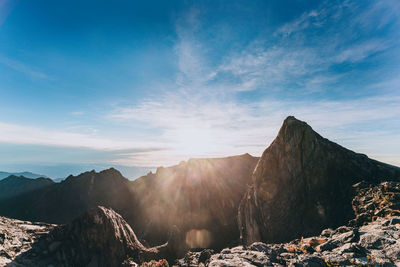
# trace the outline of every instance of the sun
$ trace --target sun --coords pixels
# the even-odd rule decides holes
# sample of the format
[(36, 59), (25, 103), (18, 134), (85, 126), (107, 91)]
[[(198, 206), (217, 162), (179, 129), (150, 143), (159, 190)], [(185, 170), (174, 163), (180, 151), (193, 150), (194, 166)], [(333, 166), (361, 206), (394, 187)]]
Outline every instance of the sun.
[(216, 149), (217, 143), (217, 138), (213, 135), (212, 131), (208, 129), (194, 128), (184, 128), (178, 130), (175, 135), (176, 141), (176, 148), (178, 152), (184, 155), (191, 156), (199, 156), (206, 155), (210, 153)]

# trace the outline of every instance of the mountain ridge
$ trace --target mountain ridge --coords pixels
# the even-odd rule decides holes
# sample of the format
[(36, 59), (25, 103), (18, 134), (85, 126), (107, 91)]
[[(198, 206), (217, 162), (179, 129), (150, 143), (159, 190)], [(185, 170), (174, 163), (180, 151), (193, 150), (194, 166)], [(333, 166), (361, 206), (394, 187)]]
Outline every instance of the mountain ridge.
[(20, 176), (22, 176), (28, 178), (39, 178), (43, 177), (44, 178), (48, 178), (47, 176), (30, 172), (24, 171), (26, 172), (8, 172), (0, 171), (0, 180), (5, 178), (11, 175)]
[(54, 182), (49, 178), (40, 177), (38, 178), (27, 178), (23, 176), (11, 175), (1, 180), (0, 181), (0, 201), (9, 198), (16, 197), (19, 195), (40, 189), (54, 184)]

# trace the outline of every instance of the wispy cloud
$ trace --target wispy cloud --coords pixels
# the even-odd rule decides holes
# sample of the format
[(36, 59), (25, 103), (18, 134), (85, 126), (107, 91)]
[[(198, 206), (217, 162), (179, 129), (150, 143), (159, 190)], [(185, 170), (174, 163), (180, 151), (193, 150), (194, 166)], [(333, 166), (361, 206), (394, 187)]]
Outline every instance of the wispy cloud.
[(0, 64), (2, 64), (18, 72), (20, 72), (29, 76), (33, 78), (37, 78), (44, 79), (49, 78), (47, 77), (49, 76), (44, 73), (39, 71), (35, 68), (29, 65), (17, 60), (11, 59), (0, 54)]
[[(388, 10), (388, 5), (371, 1), (364, 5), (350, 1), (335, 2), (325, 1), (319, 7), (307, 11), (292, 20), (267, 31), (261, 31), (257, 38), (248, 40), (239, 46), (227, 44), (214, 46), (215, 31), (210, 41), (209, 28), (202, 20), (205, 10), (193, 8), (175, 22), (176, 38), (174, 48), (177, 71), (172, 83), (162, 85), (163, 89), (145, 99), (137, 99), (129, 105), (129, 99), (124, 99), (124, 104), (113, 106), (113, 110), (99, 119), (111, 128), (122, 129), (124, 134), (94, 129), (89, 126), (55, 130), (16, 124), (0, 123), (0, 142), (16, 144), (28, 144), (77, 148), (82, 147), (94, 150), (111, 151), (113, 157), (106, 159), (113, 163), (146, 166), (169, 165), (191, 157), (204, 157), (225, 156), (244, 153), (260, 155), (276, 135), (284, 118), (290, 114), (308, 122), (321, 134), (350, 148), (389, 162), (400, 164), (400, 142), (400, 128), (399, 69), (395, 68), (360, 88), (354, 79), (348, 79), (355, 69), (361, 74), (368, 67), (373, 68), (375, 61), (364, 68), (353, 69), (352, 66), (364, 63), (380, 54), (398, 51), (396, 34), (379, 34), (381, 29), (391, 30), (389, 25), (396, 11), (390, 11), (389, 17), (382, 18), (382, 10)], [(35, 78), (47, 78), (46, 74), (21, 62), (0, 56), (0, 63)], [(75, 118), (89, 116), (88, 112), (78, 110), (71, 113)], [(366, 72), (361, 76), (367, 80), (372, 72)], [(225, 42), (234, 42), (228, 34)], [(145, 129), (138, 139), (135, 133)]]
[[(385, 94), (375, 95), (355, 93), (352, 97), (340, 99), (331, 98), (326, 93), (324, 98), (318, 99), (312, 97), (299, 99), (289, 98), (265, 97), (247, 100), (238, 100), (238, 94), (245, 94), (250, 91), (289, 91), (296, 85), (296, 95), (333, 90), (341, 90), (343, 85), (334, 88), (341, 81), (345, 81), (349, 72), (342, 73), (331, 71), (338, 64), (352, 64), (362, 62), (375, 54), (391, 49), (393, 40), (357, 37), (360, 24), (347, 25), (343, 20), (344, 14), (353, 15), (352, 19), (362, 21), (362, 17), (367, 13), (377, 17), (378, 10), (374, 4), (360, 11), (347, 1), (335, 6), (326, 0), (319, 8), (306, 12), (294, 20), (280, 27), (273, 33), (250, 42), (244, 49), (224, 51), (221, 61), (210, 62), (208, 58), (209, 47), (201, 39), (201, 22), (198, 10), (194, 10), (185, 17), (177, 21), (177, 32), (178, 38), (175, 48), (179, 69), (175, 84), (164, 86), (177, 89), (165, 94), (154, 96), (134, 106), (124, 105), (113, 110), (108, 118), (123, 124), (140, 123), (161, 133), (148, 138), (167, 144), (168, 149), (156, 155), (146, 152), (129, 157), (133, 161), (147, 159), (157, 162), (168, 163), (192, 156), (223, 156), (248, 152), (258, 156), (274, 138), (284, 118), (290, 114), (306, 121), (325, 136), (354, 149), (393, 163), (400, 164), (399, 160), (394, 160), (396, 153), (385, 154), (377, 148), (371, 149), (377, 143), (391, 152), (393, 146), (400, 150), (400, 143), (392, 141), (398, 137), (400, 109), (400, 99), (396, 93), (400, 89), (394, 81), (390, 84), (377, 80), (363, 89), (385, 90)], [(341, 39), (334, 33), (340, 30), (350, 35)], [(370, 30), (373, 25), (361, 25)], [(355, 90), (352, 86), (344, 89)], [(339, 24), (343, 29), (335, 29)]]
[(59, 130), (49, 129), (31, 126), (11, 124), (0, 122), (0, 142), (14, 144), (22, 144), (45, 145), (56, 146), (75, 147), (79, 147), (102, 150), (115, 150), (131, 148), (143, 149), (151, 148), (154, 143), (149, 144), (144, 141), (130, 141), (118, 140), (115, 138), (111, 138), (95, 134), (83, 134), (83, 133), (64, 130)]
[[(176, 162), (179, 158), (191, 156), (220, 156), (238, 154), (247, 152), (259, 155), (274, 138), (284, 118), (289, 115), (293, 115), (310, 123), (314, 128), (335, 141), (342, 142), (354, 149), (364, 151), (368, 143), (370, 148), (375, 146), (375, 140), (380, 140), (384, 136), (390, 136), (394, 139), (393, 131), (398, 129), (392, 124), (400, 117), (400, 98), (396, 96), (391, 96), (376, 98), (363, 98), (355, 100), (337, 101), (261, 101), (250, 104), (242, 104), (235, 102), (214, 101), (210, 99), (194, 102), (189, 99), (176, 97), (144, 102), (138, 107), (124, 108), (116, 110), (113, 116), (114, 119), (121, 119), (128, 122), (139, 121), (161, 131), (162, 135), (154, 138), (168, 144), (169, 148), (166, 152)], [(385, 138), (386, 147), (396, 146), (400, 149), (400, 144), (396, 143), (389, 139)], [(152, 158), (157, 161), (157, 156), (143, 153)], [(383, 124), (382, 128), (376, 128), (377, 123)], [(362, 131), (370, 133), (361, 135)]]

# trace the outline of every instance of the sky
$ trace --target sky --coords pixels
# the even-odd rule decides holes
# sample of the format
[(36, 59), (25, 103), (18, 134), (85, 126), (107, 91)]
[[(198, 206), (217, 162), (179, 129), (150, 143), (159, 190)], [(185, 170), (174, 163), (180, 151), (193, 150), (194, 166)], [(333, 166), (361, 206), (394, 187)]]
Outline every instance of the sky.
[(323, 136), (348, 148), (390, 164), (400, 165), (400, 4), (398, 0), (332, 1), (297, 0), (279, 1), (108, 1), (46, 1), (0, 0), (0, 169), (4, 171), (34, 171), (52, 177), (62, 177), (91, 169), (101, 169), (116, 165), (127, 177), (134, 178), (155, 167), (173, 165), (193, 157), (218, 157), (248, 153), (258, 157), (274, 139), (285, 117), (293, 115), (309, 124)]

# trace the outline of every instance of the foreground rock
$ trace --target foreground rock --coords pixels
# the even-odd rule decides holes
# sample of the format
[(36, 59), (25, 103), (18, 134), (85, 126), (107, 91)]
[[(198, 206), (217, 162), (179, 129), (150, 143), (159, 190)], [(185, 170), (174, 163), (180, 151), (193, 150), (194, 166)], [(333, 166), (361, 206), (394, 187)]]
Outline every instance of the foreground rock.
[(350, 221), (350, 225), (360, 226), (374, 220), (378, 217), (384, 217), (396, 215), (400, 215), (400, 182), (383, 182), (379, 184), (369, 184), (363, 181), (354, 185), (353, 187), (356, 192), (356, 194), (352, 202), (353, 209), (356, 217)]
[(205, 260), (201, 260), (202, 252), (191, 252), (177, 262), (177, 266), (249, 266), (377, 266), (400, 266), (400, 216), (392, 216), (384, 218), (379, 218), (375, 221), (360, 227), (351, 227), (343, 226), (334, 230), (330, 229), (323, 230), (319, 236), (296, 240), (289, 243), (275, 244), (268, 244), (257, 242), (247, 247), (240, 246), (232, 248), (223, 249), (220, 253), (212, 254)]
[(41, 223), (36, 223), (0, 217), (0, 266), (4, 266), (10, 263), (19, 255), (31, 249), (33, 244), (42, 237), (48, 234), (54, 227), (54, 225), (47, 224)]
[(15, 258), (10, 266), (47, 266), (51, 265), (58, 266), (135, 266), (139, 263), (155, 259), (176, 257), (174, 248), (177, 245), (172, 242), (157, 247), (147, 248), (140, 243), (132, 229), (121, 216), (112, 210), (102, 207), (98, 207), (78, 218), (70, 224), (56, 227), (48, 234), (33, 244), (31, 249), (19, 255)]
[(355, 216), (352, 207), (352, 200), (354, 193), (352, 185), (362, 180), (368, 181), (368, 183), (386, 180), (400, 180), (400, 168), (392, 166), (369, 159), (367, 156), (350, 151), (322, 137), (307, 124), (292, 117), (287, 117), (275, 140), (264, 152), (255, 169), (252, 179), (253, 183), (243, 198), (239, 208), (239, 225), (243, 242), (248, 245), (256, 241), (271, 242), (285, 242), (303, 236), (310, 236), (318, 233), (326, 227), (335, 227), (345, 224)]

